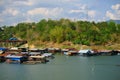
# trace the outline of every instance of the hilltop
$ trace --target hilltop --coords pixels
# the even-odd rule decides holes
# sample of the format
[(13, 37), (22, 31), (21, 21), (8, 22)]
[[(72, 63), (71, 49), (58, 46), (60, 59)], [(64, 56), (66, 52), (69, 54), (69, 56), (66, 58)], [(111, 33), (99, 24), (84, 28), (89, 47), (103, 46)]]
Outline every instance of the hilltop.
[(46, 20), (44, 19), (36, 23), (35, 22), (31, 23), (19, 23), (15, 26), (2, 26), (0, 29), (0, 36), (1, 36), (0, 40), (7, 40), (11, 37), (16, 37), (21, 40), (27, 40), (29, 45), (33, 47), (69, 47), (79, 47), (80, 49), (80, 45), (84, 45), (88, 47), (101, 46), (106, 48), (106, 45), (108, 46), (107, 48), (112, 49), (115, 47), (110, 45), (113, 45), (120, 44), (120, 24), (116, 24), (114, 21), (106, 22), (101, 22), (95, 23), (97, 22), (79, 21), (72, 21), (68, 19), (52, 20), (50, 19)]

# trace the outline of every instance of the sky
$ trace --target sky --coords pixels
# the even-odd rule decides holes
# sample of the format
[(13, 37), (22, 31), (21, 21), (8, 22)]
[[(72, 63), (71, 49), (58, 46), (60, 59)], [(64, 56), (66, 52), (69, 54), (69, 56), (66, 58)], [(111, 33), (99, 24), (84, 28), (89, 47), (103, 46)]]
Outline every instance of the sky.
[(58, 20), (62, 18), (66, 18), (72, 20), (81, 20), (94, 21), (96, 22), (109, 20), (111, 19), (116, 20), (120, 20), (120, 0), (0, 0), (0, 26), (8, 25), (7, 26), (15, 25), (22, 22), (38, 22), (42, 19), (49, 19)]

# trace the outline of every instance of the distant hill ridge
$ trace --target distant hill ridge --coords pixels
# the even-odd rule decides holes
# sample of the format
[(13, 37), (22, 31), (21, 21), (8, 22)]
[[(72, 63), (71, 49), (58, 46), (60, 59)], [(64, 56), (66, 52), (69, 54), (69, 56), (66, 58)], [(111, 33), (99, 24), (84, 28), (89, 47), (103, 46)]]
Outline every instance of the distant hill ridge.
[(110, 21), (106, 21), (108, 22), (112, 21), (116, 23), (116, 24), (120, 24), (120, 20), (108, 20)]

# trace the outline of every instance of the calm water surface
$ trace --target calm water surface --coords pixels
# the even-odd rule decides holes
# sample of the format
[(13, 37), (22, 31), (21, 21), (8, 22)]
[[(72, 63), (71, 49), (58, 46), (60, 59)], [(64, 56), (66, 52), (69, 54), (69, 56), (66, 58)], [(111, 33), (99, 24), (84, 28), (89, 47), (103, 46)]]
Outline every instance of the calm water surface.
[(50, 60), (50, 62), (46, 64), (27, 65), (15, 64), (11, 64), (1, 63), (0, 66), (0, 80), (120, 80), (120, 66), (116, 66), (119, 65), (120, 65), (120, 56), (104, 56), (88, 57), (72, 56), (56, 55), (55, 58), (56, 59)]

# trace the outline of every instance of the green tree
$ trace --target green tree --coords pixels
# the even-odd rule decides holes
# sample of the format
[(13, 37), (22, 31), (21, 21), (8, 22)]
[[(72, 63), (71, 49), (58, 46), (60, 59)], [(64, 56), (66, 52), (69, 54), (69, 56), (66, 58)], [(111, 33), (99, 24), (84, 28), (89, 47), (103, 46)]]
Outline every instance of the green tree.
[(61, 43), (59, 42), (63, 42), (64, 30), (62, 27), (55, 26), (55, 28), (53, 29), (51, 29), (50, 34), (50, 40), (56, 42)]

